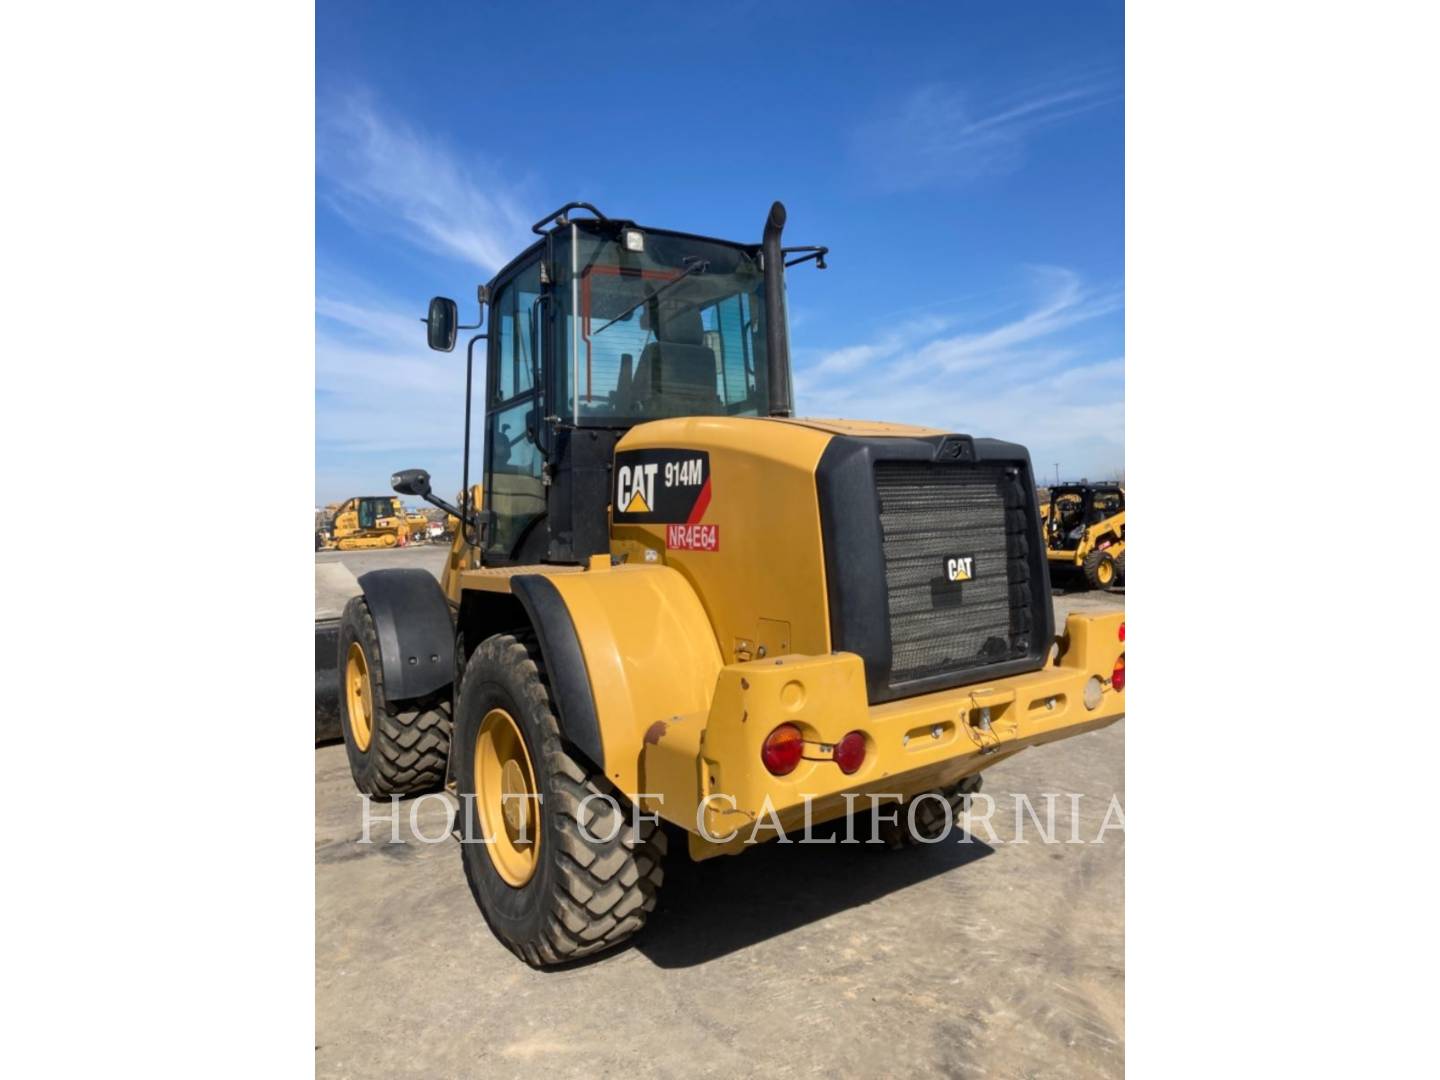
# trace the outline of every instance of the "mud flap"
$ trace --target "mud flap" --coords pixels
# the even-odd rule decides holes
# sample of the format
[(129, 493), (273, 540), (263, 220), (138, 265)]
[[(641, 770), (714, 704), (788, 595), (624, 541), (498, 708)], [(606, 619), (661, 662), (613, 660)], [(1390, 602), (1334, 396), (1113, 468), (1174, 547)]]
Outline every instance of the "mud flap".
[(340, 739), (338, 645), (339, 619), (322, 619), (315, 622), (315, 738), (317, 744)]

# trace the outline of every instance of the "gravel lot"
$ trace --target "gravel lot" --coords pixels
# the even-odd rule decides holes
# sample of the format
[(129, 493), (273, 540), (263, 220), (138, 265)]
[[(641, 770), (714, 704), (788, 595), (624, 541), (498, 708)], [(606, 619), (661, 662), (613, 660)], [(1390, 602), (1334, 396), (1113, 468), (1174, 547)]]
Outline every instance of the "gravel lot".
[[(987, 770), (985, 792), (996, 800), (992, 834), (899, 853), (872, 846), (772, 844), (698, 865), (672, 856), (658, 908), (633, 946), (570, 969), (540, 974), (521, 964), (491, 936), (466, 887), (454, 841), (426, 844), (408, 835), (411, 811), (422, 835), (443, 836), (449, 812), (438, 796), (401, 803), (403, 843), (389, 845), (388, 805), (375, 806), (374, 844), (360, 844), (364, 801), (353, 790), (342, 745), (316, 749), (316, 1073), (325, 1077), (594, 1075), (678, 1077), (752, 1075), (1121, 1076), (1124, 1068), (1123, 833), (1110, 806), (1124, 798), (1124, 720), (1102, 731), (1020, 754)], [(342, 576), (384, 565), (421, 565), (438, 572), (446, 551), (433, 547), (378, 552), (317, 554), (317, 610), (343, 592)], [(1056, 793), (1055, 831), (1061, 843), (1043, 843), (1031, 818), (1016, 842), (1014, 795), (1027, 795), (1044, 820), (1044, 793)], [(1123, 595), (1067, 592), (1056, 597), (1056, 612), (1123, 608)]]

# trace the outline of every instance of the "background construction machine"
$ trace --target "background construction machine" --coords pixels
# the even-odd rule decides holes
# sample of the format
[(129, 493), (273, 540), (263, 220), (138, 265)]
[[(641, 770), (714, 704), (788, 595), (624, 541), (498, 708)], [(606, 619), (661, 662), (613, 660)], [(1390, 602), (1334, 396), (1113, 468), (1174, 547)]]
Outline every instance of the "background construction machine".
[(338, 549), (344, 551), (394, 547), (409, 542), (413, 530), (424, 528), (424, 518), (418, 524), (410, 520), (401, 500), (393, 496), (371, 496), (349, 498), (335, 510), (327, 527), (316, 530), (316, 550)]
[(411, 512), (405, 509), (405, 529), (408, 543), (425, 543), (430, 541), (430, 518), (423, 512)]
[[(539, 239), (478, 290), (482, 313), (467, 347), (464, 499), (455, 507), (434, 495), (424, 470), (397, 472), (391, 486), (446, 510), (461, 523), (442, 579), (400, 567), (363, 574), (338, 627), (339, 716), (357, 787), (376, 799), (446, 787), (460, 800), (455, 823), (465, 878), (494, 933), (530, 965), (552, 965), (614, 946), (639, 930), (655, 906), (672, 829), (696, 859), (745, 850), (748, 842), (845, 816), (871, 795), (893, 800), (890, 839), (942, 837), (987, 767), (1023, 749), (1109, 725), (1124, 712), (1124, 615), (1069, 616), (1057, 643), (1033, 474), (1026, 449), (1008, 442), (907, 425), (793, 418), (783, 269), (812, 258), (823, 268), (826, 248), (781, 248), (784, 207), (772, 206), (761, 245), (720, 241), (609, 218), (587, 203), (571, 203), (534, 225)], [(483, 502), (470, 485), (470, 385), (475, 344), (485, 342)], [(427, 321), (431, 348), (453, 350), (459, 321), (454, 300), (433, 299)]]
[(1109, 589), (1123, 582), (1125, 537), (1124, 487), (1117, 483), (1082, 483), (1059, 485), (1050, 489), (1048, 502), (1040, 506), (1046, 555), (1052, 569), (1081, 573), (1092, 588)]

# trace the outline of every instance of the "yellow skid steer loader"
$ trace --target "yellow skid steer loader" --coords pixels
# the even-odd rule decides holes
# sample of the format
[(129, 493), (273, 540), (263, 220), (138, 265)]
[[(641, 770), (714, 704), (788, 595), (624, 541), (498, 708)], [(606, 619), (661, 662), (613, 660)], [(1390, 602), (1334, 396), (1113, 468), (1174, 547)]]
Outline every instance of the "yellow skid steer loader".
[(1093, 589), (1110, 589), (1124, 582), (1125, 523), (1123, 486), (1117, 483), (1082, 483), (1061, 485), (1051, 489), (1049, 502), (1040, 506), (1046, 557), (1052, 570), (1079, 571)]

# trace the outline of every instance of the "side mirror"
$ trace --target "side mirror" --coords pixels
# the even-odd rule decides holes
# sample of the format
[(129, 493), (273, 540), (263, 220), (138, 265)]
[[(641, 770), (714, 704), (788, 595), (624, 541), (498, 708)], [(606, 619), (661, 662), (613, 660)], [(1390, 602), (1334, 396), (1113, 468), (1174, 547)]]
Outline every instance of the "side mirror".
[(430, 302), (426, 320), (428, 345), (432, 350), (448, 352), (454, 349), (458, 325), (457, 306), (454, 300), (444, 297), (434, 297)]
[(427, 498), (431, 491), (430, 478), (428, 472), (422, 469), (410, 469), (401, 471), (392, 475), (391, 480), (392, 489), (399, 494)]

